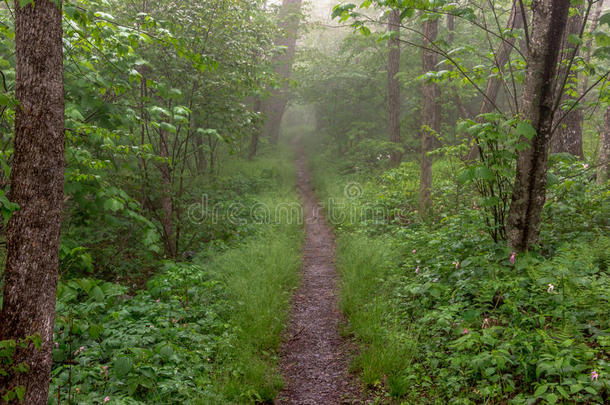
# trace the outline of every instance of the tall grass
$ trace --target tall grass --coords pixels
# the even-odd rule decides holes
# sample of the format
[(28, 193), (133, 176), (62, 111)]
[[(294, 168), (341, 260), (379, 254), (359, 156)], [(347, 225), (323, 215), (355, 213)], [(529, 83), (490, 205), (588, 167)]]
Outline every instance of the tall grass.
[(391, 239), (382, 237), (374, 238), (359, 234), (342, 234), (338, 239), (337, 263), (341, 276), (341, 307), (350, 322), (350, 330), (362, 345), (360, 354), (354, 362), (354, 367), (361, 373), (363, 384), (371, 387), (383, 385), (388, 388), (390, 394), (399, 397), (405, 394), (408, 387), (404, 378), (400, 378), (405, 366), (411, 359), (417, 340), (414, 331), (396, 322), (397, 317), (391, 304), (393, 300), (391, 289), (387, 288), (387, 280), (392, 278), (393, 273), (398, 266), (399, 258), (392, 246)]
[[(258, 224), (249, 236), (238, 246), (213, 257), (205, 264), (211, 273), (226, 286), (230, 312), (228, 323), (234, 332), (234, 337), (225, 346), (221, 356), (225, 367), (215, 377), (215, 385), (225, 401), (236, 403), (271, 402), (284, 384), (277, 366), (279, 344), (288, 319), (291, 295), (298, 283), (303, 235), (300, 217), (283, 215), (280, 219), (271, 215), (271, 222)], [(286, 158), (263, 158), (252, 162), (245, 162), (241, 165), (225, 169), (232, 173), (251, 173), (263, 170), (271, 171), (273, 176), (277, 178), (277, 189), (255, 196), (258, 203), (267, 207), (272, 214), (278, 205), (294, 207), (299, 205), (294, 186), (294, 169)]]

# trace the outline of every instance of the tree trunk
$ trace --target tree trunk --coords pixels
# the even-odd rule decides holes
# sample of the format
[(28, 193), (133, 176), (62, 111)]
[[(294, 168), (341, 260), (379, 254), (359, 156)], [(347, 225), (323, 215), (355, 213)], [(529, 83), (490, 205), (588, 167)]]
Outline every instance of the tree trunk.
[[(249, 152), (248, 156), (251, 161), (255, 157), (256, 153), (257, 153), (260, 133), (258, 122), (250, 139)], [(256, 114), (260, 113), (262, 106), (262, 102), (260, 97), (256, 96), (255, 99), (253, 109)]]
[[(551, 153), (568, 153), (581, 158), (584, 158), (582, 142), (583, 112), (581, 108), (576, 107), (572, 110), (564, 117), (565, 112), (560, 110), (555, 115), (555, 119), (557, 127), (552, 137), (551, 144)], [(579, 13), (569, 17), (566, 31), (564, 33), (562, 41), (562, 51), (559, 59), (561, 67), (558, 76), (561, 79), (568, 75), (570, 76), (566, 84), (571, 89), (565, 89), (562, 99), (562, 104), (568, 103), (569, 106), (578, 100), (578, 75), (568, 71), (569, 67), (569, 60), (573, 57), (578, 57), (574, 53), (576, 46), (568, 40), (571, 35), (579, 37), (581, 32), (584, 21), (582, 14), (585, 9), (584, 4), (577, 7)]]
[(205, 174), (207, 167), (207, 161), (205, 153), (203, 146), (204, 146), (203, 137), (204, 135), (198, 131), (195, 131), (194, 136), (194, 140), (196, 151), (197, 172), (200, 174)]
[(160, 155), (165, 161), (160, 164), (159, 168), (162, 182), (161, 193), (162, 193), (161, 202), (162, 213), (161, 218), (161, 222), (163, 233), (164, 250), (166, 257), (173, 258), (177, 256), (175, 240), (175, 228), (173, 219), (174, 209), (173, 205), (172, 170), (170, 163), (166, 160), (170, 158), (168, 142), (169, 141), (167, 132), (162, 128), (159, 132), (159, 147)]
[(610, 161), (609, 163), (610, 155), (610, 106), (608, 106), (605, 115), (605, 125), (601, 135), (600, 149), (599, 156), (597, 175), (597, 180), (599, 184), (603, 184), (607, 180), (610, 178)]
[[(507, 36), (504, 36), (495, 55), (495, 59), (494, 63), (501, 73), (498, 76), (490, 77), (488, 81), (480, 109), (479, 114), (492, 113), (495, 109), (495, 103), (498, 97), (499, 91), (504, 81), (501, 75), (505, 72), (505, 66), (510, 60), (510, 56), (516, 43), (516, 38), (509, 33)], [(507, 29), (511, 32), (516, 29), (522, 29), (524, 20), (519, 4), (518, 0), (513, 2), (513, 4), (507, 25)]]
[[(424, 81), (422, 86), (423, 104), (422, 111), (421, 160), (419, 206), (420, 216), (424, 218), (431, 204), (430, 190), (432, 181), (432, 162), (427, 153), (433, 149), (437, 141), (435, 136), (440, 130), (441, 119), (440, 88), (436, 83)], [(435, 71), (438, 60), (438, 55), (432, 50), (426, 48), (431, 48), (431, 43), (436, 40), (438, 33), (438, 19), (425, 21), (423, 24), (423, 36), (424, 34), (422, 60), (424, 74), (428, 72)]]
[(269, 99), (264, 102), (262, 110), (266, 120), (263, 129), (263, 136), (268, 136), (274, 144), (278, 142), (281, 122), (287, 104), (288, 82), (290, 78), (296, 47), (297, 33), (300, 20), (300, 12), (302, 0), (283, 0), (279, 18), (279, 27), (284, 31), (282, 35), (276, 39), (276, 46), (280, 46), (285, 48), (285, 52), (277, 56), (274, 61), (276, 66), (276, 72), (281, 82), (280, 89), (273, 90)]
[(565, 30), (571, 0), (539, 0), (533, 9), (533, 18), (527, 68), (522, 97), (522, 118), (530, 123), (536, 132), (531, 141), (522, 136), (521, 141), (529, 144), (529, 148), (518, 152), (517, 167), (508, 219), (508, 234), (509, 242), (516, 251), (523, 251), (538, 242), (541, 218), (541, 213), (546, 196), (546, 182), (548, 150), (553, 122), (553, 107), (557, 97), (562, 96), (553, 93), (556, 86), (557, 59), (561, 48), (561, 41), (555, 40), (562, 37)]
[(14, 364), (26, 363), (30, 371), (23, 373), (8, 370), (9, 374), (0, 380), (0, 392), (19, 386), (26, 387), (25, 403), (29, 405), (46, 405), (52, 364), (52, 345), (59, 260), (60, 233), (62, 216), (65, 160), (62, 28), (61, 1), (36, 0), (32, 3), (20, 8), (19, 2), (15, 2), (16, 82), (16, 95), (19, 105), (15, 110), (15, 128), (14, 151), (9, 198), (21, 207), (9, 221), (6, 234), (7, 246), (3, 307), (0, 316), (0, 340), (19, 340), (38, 334), (42, 338), (40, 350), (31, 344), (25, 348), (18, 348), (13, 359)]
[[(592, 53), (593, 39), (594, 38), (593, 34), (596, 30), (598, 26), (601, 14), (603, 8), (604, 0), (599, 0), (597, 3), (596, 9), (593, 16), (591, 20), (591, 24), (589, 32), (589, 36), (585, 45), (586, 51), (584, 58), (584, 62), (588, 65), (590, 62)], [(589, 76), (585, 75), (582, 86), (582, 91), (583, 95), (588, 89), (589, 83)]]
[[(390, 12), (388, 26), (388, 31), (392, 32), (396, 32), (395, 37), (389, 39), (388, 76), (388, 83), (387, 81), (388, 90), (389, 127), (388, 128), (390, 141), (399, 145), (401, 144), (400, 127), (400, 87), (399, 82), (396, 76), (399, 71), (400, 65), (400, 41), (399, 37), (400, 29), (400, 10), (394, 9)], [(397, 149), (391, 152), (391, 164), (394, 168), (400, 164), (401, 154)]]

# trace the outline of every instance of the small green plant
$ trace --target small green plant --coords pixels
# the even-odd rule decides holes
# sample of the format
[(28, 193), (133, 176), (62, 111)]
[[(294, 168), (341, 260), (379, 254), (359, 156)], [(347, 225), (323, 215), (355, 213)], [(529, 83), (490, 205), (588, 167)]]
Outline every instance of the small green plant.
[[(41, 338), (39, 334), (36, 334), (17, 341), (13, 340), (4, 340), (0, 341), (0, 379), (6, 376), (10, 373), (27, 374), (30, 368), (26, 362), (22, 362), (16, 363), (15, 359), (17, 351), (21, 349), (25, 349), (32, 346), (37, 350), (41, 350)], [(14, 387), (2, 387), (0, 390), (0, 397), (4, 403), (9, 403), (16, 401), (23, 403), (26, 392), (26, 387), (21, 385)]]

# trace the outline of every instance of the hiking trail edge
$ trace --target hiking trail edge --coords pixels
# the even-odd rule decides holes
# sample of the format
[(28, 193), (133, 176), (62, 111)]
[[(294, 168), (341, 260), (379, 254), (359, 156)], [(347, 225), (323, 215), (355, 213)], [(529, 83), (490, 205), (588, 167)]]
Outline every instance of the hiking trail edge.
[(311, 177), (307, 167), (305, 155), (301, 146), (297, 144), (298, 159), (296, 163), (297, 173), (297, 187), (302, 201), (306, 236), (303, 252), (303, 261), (300, 287), (295, 291), (292, 301), (291, 320), (283, 343), (281, 347), (280, 368), (287, 384), (274, 403), (278, 404), (323, 405), (361, 403), (362, 394), (355, 376), (349, 373), (349, 365), (353, 348), (349, 341), (340, 336), (339, 326), (346, 321), (338, 307), (337, 298), (338, 275), (335, 265), (335, 243), (334, 234), (325, 219), (311, 183)]

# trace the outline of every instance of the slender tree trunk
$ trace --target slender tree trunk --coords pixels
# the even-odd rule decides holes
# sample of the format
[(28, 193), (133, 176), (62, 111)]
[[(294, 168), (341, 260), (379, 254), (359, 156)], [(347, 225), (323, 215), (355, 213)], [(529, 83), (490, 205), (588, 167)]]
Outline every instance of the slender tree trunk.
[[(591, 24), (589, 32), (589, 36), (585, 45), (586, 51), (584, 58), (584, 62), (589, 65), (592, 53), (593, 38), (593, 34), (596, 30), (598, 26), (601, 14), (603, 8), (604, 0), (598, 0), (596, 8), (594, 14), (591, 20)], [(589, 76), (585, 75), (583, 80), (582, 89), (583, 94), (588, 90), (589, 82)]]
[[(430, 197), (432, 178), (432, 162), (427, 153), (433, 149), (437, 141), (435, 136), (440, 130), (441, 119), (440, 92), (439, 86), (433, 82), (424, 82), (422, 86), (423, 104), (422, 110), (421, 161), (420, 183), (419, 206), (420, 215), (423, 219), (431, 205), (431, 197)], [(430, 48), (432, 42), (437, 39), (438, 31), (438, 19), (434, 19), (423, 22), (423, 36), (424, 34), (422, 59), (423, 69), (424, 73), (436, 70), (436, 66), (438, 62), (438, 57), (435, 52), (425, 48)]]
[[(581, 158), (584, 158), (582, 142), (583, 112), (581, 108), (577, 107), (572, 110), (564, 117), (565, 112), (559, 110), (555, 115), (556, 122), (561, 119), (561, 121), (552, 137), (551, 144), (551, 153), (568, 153)], [(568, 61), (573, 57), (579, 56), (573, 54), (577, 45), (569, 41), (569, 36), (574, 36), (579, 37), (581, 32), (584, 21), (582, 14), (585, 10), (584, 3), (576, 8), (579, 13), (569, 17), (567, 27), (562, 40), (562, 51), (559, 59), (560, 63), (559, 78), (570, 75), (566, 86), (572, 90), (566, 89), (563, 93), (562, 104), (566, 103), (571, 104), (577, 102), (578, 98), (578, 75), (568, 71), (569, 67)]]
[(207, 168), (207, 160), (205, 155), (203, 138), (203, 134), (196, 130), (193, 135), (194, 142), (196, 150), (197, 173), (204, 174)]
[[(388, 93), (389, 125), (388, 129), (390, 141), (399, 145), (401, 144), (400, 125), (400, 87), (399, 82), (396, 76), (400, 68), (400, 10), (395, 9), (390, 12), (388, 26), (388, 31), (392, 32), (396, 32), (395, 37), (389, 39), (388, 76), (388, 83), (387, 81)], [(400, 164), (401, 154), (397, 149), (391, 152), (391, 165), (395, 167)]]
[[(169, 162), (163, 161), (159, 167), (162, 182), (161, 189), (162, 196), (161, 199), (161, 206), (162, 210), (161, 223), (163, 232), (164, 250), (166, 256), (170, 258), (176, 257), (175, 228), (173, 218), (174, 213), (172, 181), (172, 169)], [(159, 144), (160, 156), (166, 160), (170, 158), (168, 142), (169, 142), (168, 135), (166, 131), (162, 129), (159, 132)]]
[(610, 161), (609, 163), (610, 155), (610, 106), (606, 108), (605, 119), (605, 125), (601, 135), (600, 149), (599, 156), (597, 175), (597, 180), (599, 184), (602, 184), (610, 178)]
[[(259, 125), (257, 124), (252, 135), (250, 141), (248, 158), (251, 160), (254, 158), (258, 150), (259, 137), (260, 135), (259, 129)], [(254, 112), (260, 113), (262, 107), (262, 103), (261, 98), (257, 96), (254, 102)]]
[[(505, 67), (510, 60), (510, 56), (515, 46), (516, 38), (511, 34), (513, 30), (521, 29), (524, 24), (524, 17), (520, 7), (519, 0), (515, 0), (512, 6), (510, 15), (506, 27), (510, 32), (504, 36), (495, 54), (494, 63), (499, 70), (501, 74), (488, 79), (483, 99), (479, 110), (479, 114), (487, 114), (493, 112), (496, 108), (496, 102), (504, 80), (502, 76), (505, 72)], [(478, 148), (475, 144), (468, 155), (468, 160), (475, 160), (478, 155)]]
[[(504, 81), (500, 74), (499, 76), (490, 77), (487, 84), (484, 97), (480, 108), (479, 114), (492, 113), (495, 109), (495, 103), (498, 97), (499, 91)], [(510, 34), (505, 36), (500, 44), (495, 56), (495, 66), (499, 69), (501, 74), (505, 74), (505, 68), (510, 59), (510, 56), (515, 46), (516, 38)], [(524, 19), (519, 4), (518, 0), (513, 3), (507, 25), (507, 29), (511, 31), (522, 28)]]
[(566, 27), (571, 0), (539, 0), (533, 9), (533, 20), (531, 29), (530, 50), (522, 98), (522, 118), (530, 122), (536, 132), (531, 141), (522, 136), (522, 141), (531, 145), (527, 150), (518, 151), (517, 168), (508, 220), (508, 238), (515, 251), (524, 251), (538, 242), (542, 210), (546, 196), (546, 182), (548, 150), (553, 122), (553, 107), (557, 97), (562, 96), (553, 93), (556, 86), (557, 61), (561, 47), (561, 41), (555, 40), (562, 37)]
[(281, 88), (277, 90), (273, 90), (269, 99), (264, 102), (262, 109), (266, 120), (263, 129), (263, 136), (268, 136), (274, 144), (278, 142), (281, 122), (287, 104), (288, 88), (288, 82), (290, 78), (296, 47), (297, 34), (300, 18), (299, 18), (302, 0), (283, 0), (279, 18), (279, 26), (284, 32), (276, 41), (276, 45), (284, 47), (286, 52), (275, 58), (276, 72), (281, 82), (280, 84)]
[(46, 405), (52, 364), (52, 345), (59, 260), (60, 231), (62, 215), (65, 160), (62, 27), (61, 2), (46, 0), (37, 0), (22, 7), (15, 1), (16, 78), (16, 99), (20, 102), (15, 112), (14, 158), (12, 168), (9, 198), (21, 207), (9, 221), (7, 231), (7, 253), (3, 305), (0, 317), (0, 340), (20, 340), (39, 334), (43, 341), (39, 350), (30, 344), (25, 348), (18, 347), (13, 360), (15, 364), (25, 363), (30, 371), (22, 373), (8, 369), (9, 374), (0, 380), (0, 392), (19, 386), (26, 387), (25, 403), (29, 405)]

